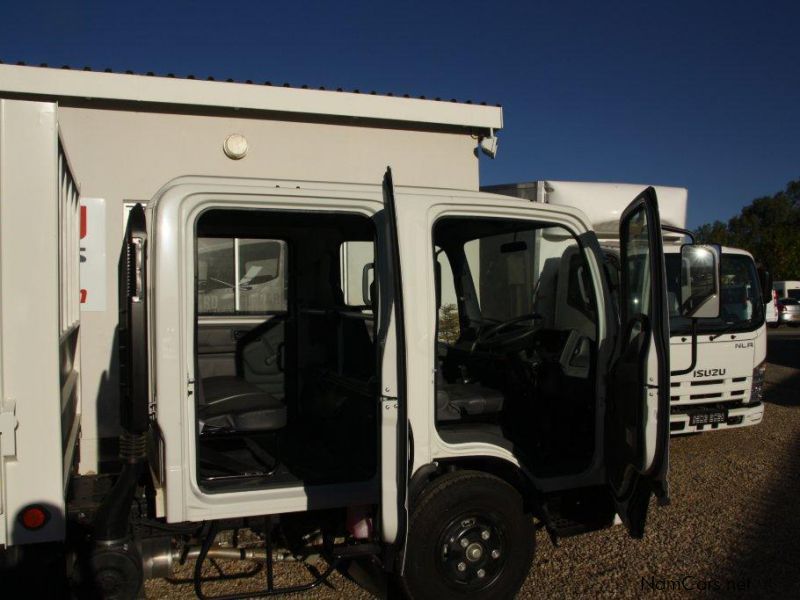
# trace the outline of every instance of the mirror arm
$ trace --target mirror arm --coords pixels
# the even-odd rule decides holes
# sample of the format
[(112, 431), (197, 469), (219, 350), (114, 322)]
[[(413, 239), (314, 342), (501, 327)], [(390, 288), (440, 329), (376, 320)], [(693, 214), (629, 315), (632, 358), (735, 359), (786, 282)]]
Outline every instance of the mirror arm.
[(673, 371), (670, 372), (670, 376), (676, 376), (688, 374), (695, 369), (697, 361), (697, 319), (693, 318), (691, 320), (691, 357), (690, 366), (685, 369)]
[(691, 244), (695, 242), (695, 238), (693, 233), (689, 230), (669, 225), (661, 224), (661, 229), (665, 231), (681, 234), (687, 236), (691, 240)]

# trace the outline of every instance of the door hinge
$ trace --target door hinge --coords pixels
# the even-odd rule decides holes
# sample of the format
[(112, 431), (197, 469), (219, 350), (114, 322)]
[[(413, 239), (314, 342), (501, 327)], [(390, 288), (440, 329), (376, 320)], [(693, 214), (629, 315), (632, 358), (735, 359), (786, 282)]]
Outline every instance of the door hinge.
[(0, 456), (15, 456), (16, 452), (16, 430), (18, 423), (15, 414), (15, 400), (7, 400), (0, 403)]
[(384, 410), (398, 410), (398, 398), (394, 397), (381, 396), (380, 401), (381, 405)]

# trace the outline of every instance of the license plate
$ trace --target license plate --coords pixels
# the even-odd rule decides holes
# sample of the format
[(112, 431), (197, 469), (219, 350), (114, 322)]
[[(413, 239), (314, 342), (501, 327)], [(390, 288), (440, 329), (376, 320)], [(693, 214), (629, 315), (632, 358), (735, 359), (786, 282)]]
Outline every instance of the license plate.
[(727, 411), (723, 410), (717, 411), (709, 411), (690, 415), (690, 426), (724, 423), (727, 421)]

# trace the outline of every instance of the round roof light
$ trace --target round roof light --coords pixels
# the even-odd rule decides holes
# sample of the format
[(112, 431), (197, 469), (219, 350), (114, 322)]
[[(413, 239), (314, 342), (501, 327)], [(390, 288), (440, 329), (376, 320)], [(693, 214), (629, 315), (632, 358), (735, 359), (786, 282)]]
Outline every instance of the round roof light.
[(236, 133), (237, 134), (232, 134), (227, 137), (223, 145), (223, 150), (228, 157), (234, 160), (238, 160), (244, 158), (248, 150), (248, 143), (246, 139), (243, 135)]

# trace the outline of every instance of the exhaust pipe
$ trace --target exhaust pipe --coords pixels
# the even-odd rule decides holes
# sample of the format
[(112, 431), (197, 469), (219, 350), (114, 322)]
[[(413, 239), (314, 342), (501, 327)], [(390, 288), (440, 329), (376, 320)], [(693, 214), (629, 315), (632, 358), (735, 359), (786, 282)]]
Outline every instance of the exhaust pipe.
[[(167, 536), (142, 539), (138, 545), (138, 551), (141, 556), (143, 579), (164, 578), (171, 576), (174, 565), (182, 560), (194, 562), (200, 554), (201, 548), (197, 545), (184, 550), (174, 545), (172, 537)], [(246, 548), (215, 546), (208, 550), (206, 557), (210, 559), (245, 561), (264, 563), (267, 559), (266, 549), (262, 547)], [(300, 560), (286, 550), (285, 552), (273, 552), (273, 561), (278, 562), (294, 562)]]

